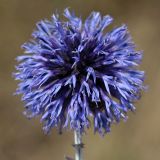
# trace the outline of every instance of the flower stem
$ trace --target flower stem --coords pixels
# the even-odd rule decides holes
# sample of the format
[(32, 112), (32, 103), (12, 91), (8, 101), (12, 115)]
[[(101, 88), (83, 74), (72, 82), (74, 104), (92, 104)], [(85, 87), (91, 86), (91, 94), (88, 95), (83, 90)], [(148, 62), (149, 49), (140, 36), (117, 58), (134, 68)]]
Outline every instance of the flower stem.
[(75, 142), (74, 147), (76, 152), (75, 155), (75, 160), (83, 160), (82, 155), (82, 150), (83, 146), (82, 141), (82, 136), (80, 132), (76, 131), (74, 131), (74, 140)]

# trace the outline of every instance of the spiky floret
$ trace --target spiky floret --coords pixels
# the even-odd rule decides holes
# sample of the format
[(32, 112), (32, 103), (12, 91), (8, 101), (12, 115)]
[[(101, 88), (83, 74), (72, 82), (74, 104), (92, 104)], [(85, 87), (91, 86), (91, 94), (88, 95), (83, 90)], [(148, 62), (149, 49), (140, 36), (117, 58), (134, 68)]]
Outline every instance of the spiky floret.
[(25, 51), (25, 55), (20, 56), (16, 59), (20, 62), (16, 69), (15, 78), (21, 81), (18, 86), (17, 94), (23, 94), (22, 99), (25, 103), (25, 114), (31, 118), (41, 114), (41, 120), (44, 124), (44, 131), (49, 132), (52, 127), (59, 127), (60, 130), (68, 126), (72, 129), (84, 132), (86, 128), (90, 128), (90, 117), (93, 117), (94, 129), (101, 134), (103, 134), (110, 131), (110, 127), (113, 122), (119, 122), (121, 118), (126, 119), (128, 110), (135, 110), (133, 103), (140, 98), (140, 93), (143, 88), (144, 72), (137, 70), (137, 67), (141, 61), (142, 55), (140, 51), (136, 51), (130, 35), (125, 25), (114, 29), (112, 31), (105, 33), (103, 31), (113, 20), (109, 15), (102, 17), (99, 12), (92, 12), (83, 24), (82, 20), (66, 9), (63, 14), (67, 19), (67, 21), (61, 21), (58, 15), (53, 15), (51, 21), (45, 20), (37, 23), (37, 28), (32, 35), (34, 39), (22, 46)]

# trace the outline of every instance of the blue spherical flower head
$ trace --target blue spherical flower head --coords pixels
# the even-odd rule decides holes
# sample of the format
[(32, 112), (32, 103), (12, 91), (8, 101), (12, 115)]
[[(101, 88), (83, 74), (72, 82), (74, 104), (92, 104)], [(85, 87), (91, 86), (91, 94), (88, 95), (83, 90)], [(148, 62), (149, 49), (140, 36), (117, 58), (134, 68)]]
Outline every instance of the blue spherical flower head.
[(45, 20), (37, 23), (37, 28), (32, 35), (34, 39), (22, 46), (26, 54), (17, 58), (19, 64), (16, 68), (15, 78), (20, 81), (17, 91), (18, 94), (23, 94), (22, 99), (25, 103), (25, 114), (30, 117), (41, 115), (41, 120), (44, 125), (44, 131), (49, 132), (53, 127), (57, 127), (61, 130), (69, 126), (71, 129), (84, 132), (85, 128), (89, 128), (91, 124), (90, 120), (93, 119), (94, 129), (101, 134), (103, 134), (110, 131), (110, 127), (112, 123), (121, 121), (119, 119), (126, 119), (128, 110), (134, 111), (135, 109), (133, 103), (140, 98), (140, 93), (143, 88), (144, 72), (137, 70), (137, 67), (141, 61), (142, 57), (141, 52), (135, 50), (135, 46), (125, 25), (114, 29), (110, 32), (104, 33), (104, 29), (114, 20), (109, 15), (103, 17), (97, 12), (92, 12), (88, 18), (83, 23), (81, 18), (77, 17), (67, 9), (63, 13), (67, 20), (68, 21), (61, 21), (58, 15), (53, 15), (51, 21)]

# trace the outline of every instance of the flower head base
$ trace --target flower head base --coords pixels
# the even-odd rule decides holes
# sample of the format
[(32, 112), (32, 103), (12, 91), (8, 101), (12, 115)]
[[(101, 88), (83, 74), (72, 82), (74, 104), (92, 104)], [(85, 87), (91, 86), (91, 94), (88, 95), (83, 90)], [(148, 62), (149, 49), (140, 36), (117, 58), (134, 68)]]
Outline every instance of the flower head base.
[(103, 30), (114, 20), (109, 16), (101, 17), (100, 13), (94, 11), (82, 24), (82, 20), (66, 9), (63, 15), (69, 20), (65, 22), (60, 21), (58, 15), (53, 15), (51, 21), (45, 20), (37, 23), (37, 28), (32, 35), (34, 40), (24, 44), (23, 48), (26, 54), (17, 58), (20, 63), (17, 67), (17, 73), (15, 73), (15, 78), (20, 81), (17, 91), (18, 94), (23, 94), (22, 99), (25, 103), (25, 112), (30, 118), (41, 114), (41, 120), (44, 124), (44, 131), (49, 132), (52, 127), (57, 127), (61, 130), (69, 125), (72, 129), (84, 132), (86, 128), (90, 128), (90, 117), (93, 117), (93, 121), (95, 130), (102, 134), (110, 131), (110, 127), (113, 122), (119, 122), (121, 118), (126, 119), (128, 110), (134, 111), (135, 109), (133, 103), (140, 98), (140, 92), (143, 88), (144, 72), (137, 70), (137, 67), (141, 61), (142, 56), (141, 52), (135, 50), (135, 46), (131, 39), (126, 26), (124, 25), (109, 32), (104, 34)]

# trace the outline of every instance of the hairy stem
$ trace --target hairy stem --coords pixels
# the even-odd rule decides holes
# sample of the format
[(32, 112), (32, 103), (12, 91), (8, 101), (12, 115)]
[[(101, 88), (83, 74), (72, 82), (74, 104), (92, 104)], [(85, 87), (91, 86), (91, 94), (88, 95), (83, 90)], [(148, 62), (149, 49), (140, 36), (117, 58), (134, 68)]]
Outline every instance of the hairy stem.
[(74, 147), (76, 152), (75, 153), (75, 160), (83, 160), (82, 155), (82, 150), (83, 146), (82, 141), (82, 136), (80, 132), (76, 131), (74, 131), (74, 140), (75, 142)]

